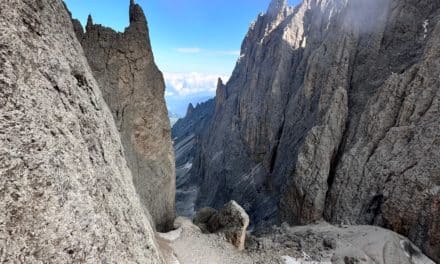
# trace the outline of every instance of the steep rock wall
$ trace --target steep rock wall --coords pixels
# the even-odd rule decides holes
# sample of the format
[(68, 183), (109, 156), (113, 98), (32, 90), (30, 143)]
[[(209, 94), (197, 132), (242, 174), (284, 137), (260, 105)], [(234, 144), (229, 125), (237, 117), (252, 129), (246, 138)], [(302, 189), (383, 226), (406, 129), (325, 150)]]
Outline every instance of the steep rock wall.
[(127, 166), (116, 126), (89, 67), (80, 45), (76, 38), (70, 18), (61, 0), (8, 0), (0, 2), (0, 208), (0, 263), (165, 263), (155, 242), (153, 229), (137, 196), (130, 171)]
[(335, 223), (374, 224), (385, 226), (407, 236), (435, 260), (440, 260), (439, 232), (440, 166), (438, 162), (439, 154), (439, 54), (440, 2), (433, 0), (420, 1), (372, 0), (306, 0), (295, 8), (288, 7), (285, 1), (273, 0), (266, 14), (260, 15), (250, 29), (242, 45), (241, 55), (221, 98), (217, 100), (215, 113), (206, 131), (190, 172), (196, 180), (199, 190), (196, 207), (210, 206), (219, 207), (230, 199), (237, 200), (250, 214), (253, 223), (285, 221), (295, 224), (309, 223), (323, 218)]
[[(190, 217), (195, 214), (194, 207), (197, 196), (198, 180), (196, 176), (190, 173), (194, 162), (194, 159), (201, 146), (201, 138), (203, 138), (206, 128), (208, 127), (214, 113), (215, 100), (211, 99), (206, 102), (199, 104), (194, 108), (192, 104), (189, 105), (186, 115), (184, 118), (178, 120), (172, 129), (172, 133), (176, 162), (176, 210), (178, 215)], [(219, 79), (219, 86), (222, 82)]]
[(165, 84), (162, 74), (155, 64), (150, 42), (147, 21), (140, 6), (130, 1), (129, 13), (130, 24), (122, 34), (109, 28), (94, 24), (90, 15), (86, 27), (86, 33), (82, 32), (82, 27), (75, 27), (79, 38), (94, 75), (112, 112), (121, 136), (128, 165), (132, 172), (136, 189), (143, 204), (152, 216), (157, 228), (163, 231), (171, 228), (174, 219), (175, 203), (175, 180), (174, 159), (171, 138), (171, 129), (164, 97)]

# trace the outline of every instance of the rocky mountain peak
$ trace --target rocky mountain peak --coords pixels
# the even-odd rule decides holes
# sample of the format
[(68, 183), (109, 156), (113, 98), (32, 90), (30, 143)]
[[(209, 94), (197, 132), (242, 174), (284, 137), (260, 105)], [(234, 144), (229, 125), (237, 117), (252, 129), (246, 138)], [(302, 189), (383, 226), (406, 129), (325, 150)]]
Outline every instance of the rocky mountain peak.
[[(164, 99), (165, 86), (162, 74), (155, 64), (150, 42), (147, 21), (142, 9), (138, 4), (131, 0), (129, 8), (130, 25), (122, 33), (101, 25), (93, 24), (92, 18), (89, 16), (85, 34), (81, 34), (80, 29), (77, 34), (93, 74), (102, 90), (104, 99), (112, 112), (116, 124), (119, 129), (127, 163), (132, 172), (137, 192), (143, 205), (151, 216), (156, 228), (160, 231), (170, 229), (174, 216), (174, 197), (175, 187), (174, 164), (170, 134), (170, 125)], [(160, 190), (155, 186), (161, 186)], [(121, 83), (121, 79), (126, 81)]]
[(130, 0), (130, 1), (129, 15), (130, 23), (137, 22), (141, 22), (145, 23), (146, 21), (145, 15), (142, 9), (139, 5), (134, 2), (134, 0)]
[(86, 27), (87, 32), (91, 27), (93, 27), (93, 19), (90, 13), (88, 16)]
[[(438, 99), (440, 95), (438, 87), (438, 49), (440, 25), (432, 23), (433, 18), (439, 19), (439, 0), (382, 1), (306, 0), (296, 8), (289, 8), (284, 0), (272, 0), (266, 14), (257, 18), (243, 41), (240, 60), (226, 86), (227, 98), (215, 112), (207, 128), (199, 133), (201, 139), (186, 179), (195, 179), (183, 191), (197, 189), (196, 209), (208, 206), (218, 208), (229, 200), (234, 200), (243, 205), (256, 226), (280, 219), (296, 225), (325, 220), (332, 223), (371, 224), (383, 226), (408, 237), (436, 262), (440, 260), (439, 228), (435, 221), (438, 211), (438, 186), (433, 189), (432, 182), (438, 182), (438, 151), (421, 151), (432, 147), (432, 138), (439, 136), (438, 128)], [(218, 89), (216, 102), (222, 102), (222, 89)]]
[(227, 92), (226, 87), (223, 82), (221, 78), (219, 78), (218, 81), (216, 92), (216, 98), (215, 96), (216, 106), (216, 112), (218, 111), (226, 100), (227, 98)]
[(188, 106), (186, 114), (186, 116), (188, 116), (192, 114), (194, 110), (194, 107), (192, 103), (191, 102)]
[(275, 17), (283, 11), (287, 6), (287, 0), (272, 0), (266, 13), (268, 15), (272, 17)]

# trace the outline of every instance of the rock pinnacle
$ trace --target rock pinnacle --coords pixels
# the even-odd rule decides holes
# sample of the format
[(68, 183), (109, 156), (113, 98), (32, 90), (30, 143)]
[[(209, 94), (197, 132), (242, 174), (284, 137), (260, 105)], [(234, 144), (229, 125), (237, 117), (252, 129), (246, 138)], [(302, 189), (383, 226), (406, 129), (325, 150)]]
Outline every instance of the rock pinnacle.
[(284, 10), (287, 5), (287, 0), (272, 0), (267, 11), (267, 14), (270, 16), (276, 16), (283, 10)]

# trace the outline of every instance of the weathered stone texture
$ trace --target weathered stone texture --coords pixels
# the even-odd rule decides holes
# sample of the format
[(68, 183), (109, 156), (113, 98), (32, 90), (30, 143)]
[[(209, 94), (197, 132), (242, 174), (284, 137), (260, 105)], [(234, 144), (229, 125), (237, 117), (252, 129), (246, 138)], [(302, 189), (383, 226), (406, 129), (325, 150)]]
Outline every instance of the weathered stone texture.
[(164, 98), (164, 91), (165, 87), (163, 76), (155, 64), (150, 42), (147, 22), (144, 14), (140, 6), (131, 1), (129, 11), (130, 23), (123, 33), (93, 23), (91, 15), (87, 22), (85, 34), (77, 29), (77, 33), (94, 75), (103, 93), (104, 98), (111, 110), (121, 136), (128, 165), (132, 172), (136, 189), (143, 204), (152, 216), (157, 228), (163, 231), (171, 228), (174, 220), (175, 202), (175, 173), (171, 137), (171, 130)]
[(155, 243), (153, 230), (136, 193), (130, 171), (126, 163), (118, 133), (111, 114), (103, 98), (74, 32), (70, 18), (60, 0), (5, 0), (0, 2), (0, 262), (5, 263), (165, 263)]
[(293, 224), (306, 224), (323, 218), (334, 223), (373, 224), (384, 226), (407, 236), (436, 261), (440, 261), (440, 223), (439, 219), (440, 181), (440, 121), (439, 117), (440, 35), (440, 2), (436, 0), (417, 1), (379, 0), (331, 0), (323, 1), (307, 0), (293, 9), (286, 6), (286, 1), (273, 0), (266, 14), (260, 15), (252, 25), (242, 45), (241, 56), (231, 77), (217, 101), (221, 101), (203, 134), (190, 174), (197, 187), (196, 208), (208, 206), (219, 208), (232, 198), (244, 207), (255, 224), (285, 220)]

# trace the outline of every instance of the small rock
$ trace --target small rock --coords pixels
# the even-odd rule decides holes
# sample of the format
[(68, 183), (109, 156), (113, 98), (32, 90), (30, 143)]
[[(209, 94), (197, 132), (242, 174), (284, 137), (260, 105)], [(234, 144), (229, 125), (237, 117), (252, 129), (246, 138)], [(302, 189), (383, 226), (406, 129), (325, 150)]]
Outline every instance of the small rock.
[(336, 247), (336, 241), (334, 239), (330, 238), (324, 238), (323, 242), (323, 246), (327, 249), (335, 249)]
[(347, 264), (355, 264), (360, 262), (359, 260), (353, 257), (346, 257), (348, 256), (344, 257), (344, 263)]

